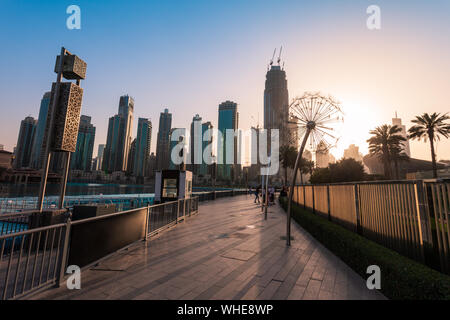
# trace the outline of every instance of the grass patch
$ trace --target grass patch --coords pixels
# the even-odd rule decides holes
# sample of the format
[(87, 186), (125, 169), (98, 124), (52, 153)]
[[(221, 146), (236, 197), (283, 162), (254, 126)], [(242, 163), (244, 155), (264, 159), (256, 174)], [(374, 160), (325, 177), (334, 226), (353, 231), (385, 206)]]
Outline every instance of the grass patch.
[[(427, 300), (450, 300), (450, 277), (412, 260), (396, 252), (378, 244), (310, 212), (294, 204), (291, 213), (293, 219), (314, 237), (365, 279), (369, 276), (366, 272), (368, 265), (378, 265), (381, 270), (381, 292), (390, 299)], [(286, 211), (287, 207), (287, 198), (282, 198), (279, 203)]]

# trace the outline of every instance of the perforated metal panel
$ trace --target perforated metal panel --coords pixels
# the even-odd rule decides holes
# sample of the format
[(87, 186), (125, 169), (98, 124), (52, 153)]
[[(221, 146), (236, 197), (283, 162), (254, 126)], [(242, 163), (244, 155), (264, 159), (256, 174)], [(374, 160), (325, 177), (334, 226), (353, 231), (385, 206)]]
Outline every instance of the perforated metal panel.
[[(65, 82), (60, 84), (60, 91), (59, 100), (56, 107), (55, 122), (54, 126), (52, 150), (55, 151), (60, 151), (75, 152), (79, 127), (82, 99), (83, 93), (83, 89), (75, 84), (70, 82)], [(53, 93), (55, 89), (55, 83), (52, 84), (52, 97), (50, 103), (51, 106), (53, 102)]]

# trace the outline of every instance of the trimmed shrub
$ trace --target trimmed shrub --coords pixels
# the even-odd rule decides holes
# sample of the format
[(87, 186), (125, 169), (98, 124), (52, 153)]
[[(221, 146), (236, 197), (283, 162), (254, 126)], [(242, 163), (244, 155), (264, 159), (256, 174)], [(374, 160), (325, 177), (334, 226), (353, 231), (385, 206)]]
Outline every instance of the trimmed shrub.
[[(291, 214), (294, 220), (320, 242), (365, 279), (369, 276), (366, 272), (368, 265), (378, 265), (381, 270), (381, 292), (390, 299), (415, 300), (450, 300), (450, 277), (417, 262), (348, 230), (304, 209), (293, 203)], [(280, 198), (280, 205), (287, 210), (287, 198)]]

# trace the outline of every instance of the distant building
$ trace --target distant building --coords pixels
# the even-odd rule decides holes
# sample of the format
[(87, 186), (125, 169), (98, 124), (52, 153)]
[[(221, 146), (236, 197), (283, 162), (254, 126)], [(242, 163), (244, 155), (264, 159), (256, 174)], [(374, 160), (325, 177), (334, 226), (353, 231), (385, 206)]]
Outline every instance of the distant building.
[(133, 139), (132, 144), (131, 142), (130, 150), (128, 154), (128, 159), (127, 164), (128, 162), (127, 173), (130, 175), (132, 175), (134, 171), (135, 167), (134, 167), (136, 155), (136, 139)]
[(135, 150), (133, 170), (133, 175), (142, 177), (146, 176), (146, 172), (147, 170), (150, 153), (151, 144), (152, 124), (150, 120), (145, 118), (139, 118), (138, 123), (138, 128), (135, 146)]
[(46, 126), (49, 107), (51, 95), (51, 92), (46, 92), (41, 100), (38, 120), (35, 135), (35, 139), (32, 147), (31, 156), (31, 167), (35, 169), (41, 169), (43, 164), (44, 158), (43, 141), (45, 137), (46, 133)]
[[(287, 145), (294, 145), (294, 141), (290, 135), (289, 129), (294, 129), (288, 126), (289, 114), (289, 100), (287, 84), (286, 73), (279, 65), (275, 66), (271, 66), (266, 75), (264, 95), (264, 129), (269, 130), (268, 137), (270, 137), (270, 130), (273, 129), (279, 129), (280, 146)], [(268, 138), (268, 148), (270, 149), (270, 138)]]
[(156, 155), (157, 161), (157, 170), (167, 169), (169, 165), (170, 160), (169, 145), (169, 138), (172, 122), (172, 115), (166, 107), (165, 111), (160, 113), (159, 125), (157, 139)]
[(7, 170), (12, 169), (12, 167), (13, 153), (2, 149), (1, 151), (0, 149), (0, 168), (7, 169)]
[(32, 117), (26, 117), (21, 123), (16, 148), (14, 163), (14, 168), (17, 169), (30, 167), (31, 153), (32, 148), (34, 140), (37, 121)]
[(401, 118), (398, 118), (396, 112), (396, 117), (394, 118), (392, 118), (392, 125), (396, 125), (400, 127), (402, 130), (400, 133), (400, 135), (404, 137), (407, 140), (402, 142), (403, 148), (404, 153), (409, 157), (411, 157), (409, 140), (408, 137), (406, 130), (406, 126), (402, 124)]
[[(227, 180), (235, 181), (238, 170), (237, 166), (240, 166), (240, 159), (238, 160), (240, 155), (238, 147), (239, 139), (235, 134), (233, 140), (233, 155), (227, 155), (226, 149), (227, 133), (227, 129), (232, 129), (236, 134), (238, 131), (238, 125), (239, 115), (237, 109), (237, 103), (230, 101), (225, 101), (219, 105), (218, 128), (222, 135), (222, 139), (219, 139), (217, 144), (218, 150), (217, 149), (218, 163), (218, 179)], [(232, 164), (227, 162), (227, 157), (232, 159)], [(221, 160), (222, 164), (219, 164)]]
[(190, 168), (194, 175), (197, 175), (199, 170), (200, 165), (199, 162), (203, 162), (202, 159), (202, 148), (203, 144), (202, 137), (203, 137), (202, 132), (202, 119), (197, 113), (193, 118), (191, 123), (190, 130)]
[(120, 97), (119, 106), (119, 113), (109, 119), (107, 141), (103, 158), (102, 169), (109, 172), (120, 171), (126, 171), (128, 167), (128, 161), (132, 137), (131, 139), (134, 105), (134, 100), (130, 96), (126, 95)]
[(348, 158), (352, 158), (356, 160), (357, 161), (362, 161), (363, 156), (362, 155), (359, 151), (359, 147), (353, 144), (350, 144), (348, 148), (344, 150), (344, 153), (343, 158), (348, 159)]
[[(208, 169), (208, 165), (205, 161), (204, 157), (210, 157), (211, 161), (213, 156), (212, 152), (213, 136), (212, 131), (213, 127), (211, 123), (212, 122), (207, 121), (207, 122), (202, 123), (202, 135), (204, 140), (203, 140), (201, 144), (202, 146), (202, 151), (201, 149), (202, 157), (201, 155), (202, 162), (199, 167), (198, 170), (197, 174), (200, 175), (205, 176), (209, 174)], [(210, 151), (208, 154), (206, 151), (209, 145)], [(207, 132), (211, 133), (207, 137), (206, 132)]]
[(104, 150), (106, 145), (104, 144), (99, 144), (98, 147), (97, 158), (95, 170), (101, 170), (101, 168), (103, 160)]
[(323, 143), (319, 143), (316, 153), (316, 167), (319, 168), (323, 168), (327, 167), (330, 163), (334, 163), (335, 161), (335, 157), (331, 154), (330, 154), (328, 149), (326, 148), (325, 147)]
[[(182, 170), (186, 168), (185, 167), (187, 160), (187, 156), (188, 143), (186, 135), (186, 129), (184, 128), (173, 128), (170, 130), (169, 137), (170, 141), (169, 150), (169, 169), (172, 170), (178, 169)], [(180, 149), (178, 155), (183, 159), (181, 163), (179, 164), (174, 162), (174, 160), (172, 156), (173, 149), (181, 142), (181, 136), (183, 136), (184, 142), (184, 149)], [(175, 131), (178, 136), (178, 139), (175, 135)]]
[(91, 122), (91, 116), (81, 115), (80, 120), (78, 135), (77, 139), (76, 150), (71, 156), (71, 169), (74, 170), (91, 171), (92, 167), (92, 159), (95, 136), (96, 129)]
[(0, 144), (0, 151), (3, 151), (4, 149), (4, 145), (2, 144)]
[(152, 152), (149, 157), (149, 160), (147, 166), (147, 171), (146, 176), (153, 178), (154, 176), (154, 172), (156, 169), (156, 157), (154, 153)]

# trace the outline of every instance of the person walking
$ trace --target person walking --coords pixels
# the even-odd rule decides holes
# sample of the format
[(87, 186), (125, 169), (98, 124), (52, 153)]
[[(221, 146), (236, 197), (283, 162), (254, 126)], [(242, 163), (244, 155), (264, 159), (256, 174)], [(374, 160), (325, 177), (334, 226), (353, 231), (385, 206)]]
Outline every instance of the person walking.
[(256, 189), (255, 187), (255, 197), (254, 202), (255, 204), (257, 200), (258, 204), (260, 204), (259, 194), (260, 192), (260, 187), (259, 185)]

